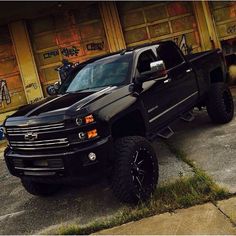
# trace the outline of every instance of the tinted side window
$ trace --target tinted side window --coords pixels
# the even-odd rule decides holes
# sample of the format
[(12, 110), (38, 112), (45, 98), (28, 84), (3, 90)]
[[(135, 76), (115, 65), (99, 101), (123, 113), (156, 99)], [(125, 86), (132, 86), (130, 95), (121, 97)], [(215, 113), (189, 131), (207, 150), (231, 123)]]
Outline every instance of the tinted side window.
[(182, 63), (183, 61), (182, 55), (179, 52), (172, 44), (162, 44), (164, 45), (160, 45), (157, 49), (157, 53), (160, 57), (165, 63), (167, 69), (170, 69)]
[(156, 61), (156, 58), (152, 50), (148, 50), (140, 54), (137, 65), (137, 69), (139, 73), (147, 72), (151, 70), (150, 65), (150, 63)]

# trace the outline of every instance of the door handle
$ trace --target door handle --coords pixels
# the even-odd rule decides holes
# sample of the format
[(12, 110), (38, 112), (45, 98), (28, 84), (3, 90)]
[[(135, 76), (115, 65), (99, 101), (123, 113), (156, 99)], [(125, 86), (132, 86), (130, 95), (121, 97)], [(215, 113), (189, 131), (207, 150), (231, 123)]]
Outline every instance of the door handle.
[(186, 70), (186, 73), (190, 73), (192, 70), (192, 68), (190, 68)]
[(172, 80), (173, 79), (169, 78), (165, 80), (164, 79), (164, 83), (168, 83), (172, 81)]

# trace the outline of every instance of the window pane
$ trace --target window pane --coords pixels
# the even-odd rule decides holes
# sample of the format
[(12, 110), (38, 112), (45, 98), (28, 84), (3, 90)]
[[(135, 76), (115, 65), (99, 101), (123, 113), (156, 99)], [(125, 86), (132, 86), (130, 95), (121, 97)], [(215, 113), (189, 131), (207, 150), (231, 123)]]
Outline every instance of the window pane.
[(183, 59), (181, 55), (175, 47), (171, 44), (162, 44), (164, 45), (160, 45), (157, 49), (157, 53), (160, 57), (165, 63), (167, 69), (173, 68), (174, 67), (182, 63), (183, 61)]
[(150, 50), (143, 52), (139, 57), (137, 65), (137, 70), (138, 68), (139, 73), (143, 73), (151, 70), (150, 65), (150, 63), (155, 61), (156, 59), (154, 53)]

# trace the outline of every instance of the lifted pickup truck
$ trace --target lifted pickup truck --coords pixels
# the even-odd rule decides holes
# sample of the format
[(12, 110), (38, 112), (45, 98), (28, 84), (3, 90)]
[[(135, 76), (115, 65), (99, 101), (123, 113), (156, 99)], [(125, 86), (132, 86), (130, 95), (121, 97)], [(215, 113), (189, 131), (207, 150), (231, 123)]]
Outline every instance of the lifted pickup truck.
[(221, 50), (215, 50), (184, 56), (179, 48), (172, 41), (168, 41), (146, 45), (91, 59), (76, 66), (65, 81), (59, 88), (56, 95), (47, 98), (37, 103), (23, 107), (5, 120), (4, 126), (9, 145), (5, 151), (5, 160), (10, 173), (20, 178), (24, 187), (29, 193), (37, 195), (49, 195), (57, 191), (61, 184), (76, 181), (84, 182), (96, 180), (100, 176), (108, 176), (114, 193), (122, 202), (135, 202), (148, 199), (155, 189), (158, 179), (158, 162), (153, 148), (150, 142), (158, 136), (168, 138), (173, 132), (170, 127), (171, 123), (179, 117), (190, 121), (192, 117), (190, 112), (195, 107), (201, 108), (205, 106), (212, 121), (221, 124), (231, 121), (234, 114), (234, 106), (232, 96), (225, 83), (226, 75), (226, 69)]

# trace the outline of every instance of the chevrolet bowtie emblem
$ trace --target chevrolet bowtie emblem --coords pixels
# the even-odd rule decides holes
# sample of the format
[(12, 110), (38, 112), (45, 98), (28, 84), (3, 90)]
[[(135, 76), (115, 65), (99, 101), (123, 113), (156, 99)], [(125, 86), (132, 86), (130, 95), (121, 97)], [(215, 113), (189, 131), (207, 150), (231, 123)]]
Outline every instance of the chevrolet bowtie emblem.
[(32, 141), (37, 139), (38, 138), (38, 134), (37, 133), (29, 132), (28, 133), (24, 135), (25, 140)]

